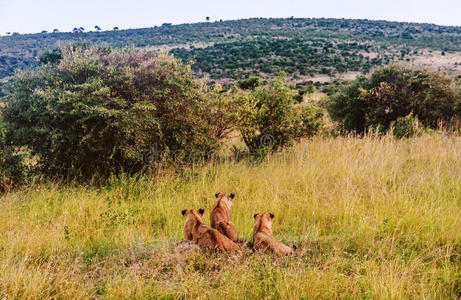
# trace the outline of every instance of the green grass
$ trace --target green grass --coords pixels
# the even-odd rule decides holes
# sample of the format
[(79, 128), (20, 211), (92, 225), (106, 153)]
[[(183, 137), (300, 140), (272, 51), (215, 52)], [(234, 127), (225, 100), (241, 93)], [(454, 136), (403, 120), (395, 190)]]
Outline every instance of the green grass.
[[(31, 298), (115, 298), (260, 298), (421, 299), (452, 299), (461, 297), (461, 137), (448, 137), (440, 134), (403, 140), (368, 137), (360, 139), (354, 137), (306, 141), (282, 153), (271, 156), (258, 165), (247, 161), (214, 163), (180, 172), (166, 172), (154, 177), (112, 179), (104, 188), (77, 185), (73, 186), (52, 183), (36, 185), (0, 197), (0, 299)], [(240, 254), (204, 253), (181, 241), (183, 234), (182, 208), (204, 208), (207, 223), (216, 191), (237, 193), (231, 216), (238, 228), (243, 245), (252, 238), (253, 216), (254, 212), (271, 212), (275, 213), (274, 236), (287, 244), (297, 246), (296, 254), (289, 257), (276, 257), (245, 250)]]

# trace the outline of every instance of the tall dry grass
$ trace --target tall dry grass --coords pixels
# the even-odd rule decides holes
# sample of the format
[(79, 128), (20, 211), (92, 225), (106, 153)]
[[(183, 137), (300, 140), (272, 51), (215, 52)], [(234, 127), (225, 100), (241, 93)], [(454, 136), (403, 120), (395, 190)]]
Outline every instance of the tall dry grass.
[[(106, 187), (66, 186), (54, 183), (35, 185), (0, 198), (0, 298), (73, 298), (277, 298), (298, 299), (302, 298), (453, 299), (461, 296), (461, 139), (438, 134), (403, 140), (376, 137), (323, 139), (319, 138), (304, 142), (282, 153), (270, 156), (261, 163), (224, 161), (156, 177), (112, 179)], [(239, 254), (203, 253), (181, 242), (183, 221), (180, 211), (184, 208), (205, 207), (207, 221), (216, 191), (237, 193), (231, 216), (240, 231), (241, 239), (251, 242), (254, 212), (273, 212), (275, 216), (273, 231), (277, 238), (298, 248), (294, 256), (281, 258), (245, 251)]]

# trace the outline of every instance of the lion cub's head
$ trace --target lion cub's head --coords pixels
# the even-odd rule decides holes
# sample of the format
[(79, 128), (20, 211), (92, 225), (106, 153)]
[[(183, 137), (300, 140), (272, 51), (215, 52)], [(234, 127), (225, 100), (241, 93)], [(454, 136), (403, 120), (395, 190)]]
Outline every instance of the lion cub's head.
[(274, 217), (275, 217), (273, 213), (265, 214), (261, 214), (257, 213), (255, 214), (254, 215), (255, 223), (254, 230), (254, 234), (262, 230), (260, 229), (267, 229), (271, 230), (272, 225)]
[(226, 206), (229, 210), (231, 209), (233, 202), (234, 197), (235, 199), (235, 193), (233, 193), (227, 194), (218, 192), (214, 194), (216, 195), (215, 196), (218, 201), (217, 204), (218, 206), (222, 205)]
[(202, 221), (202, 217), (204, 212), (204, 208), (201, 208), (197, 210), (195, 209), (186, 209), (182, 210), (182, 215), (186, 217), (186, 219), (184, 227), (184, 238), (187, 240), (193, 240), (194, 238), (194, 227), (203, 223)]
[(202, 221), (202, 217), (204, 213), (204, 209), (202, 208), (198, 209), (183, 209), (182, 211), (182, 215), (186, 217), (186, 222), (191, 219), (197, 220), (195, 219)]

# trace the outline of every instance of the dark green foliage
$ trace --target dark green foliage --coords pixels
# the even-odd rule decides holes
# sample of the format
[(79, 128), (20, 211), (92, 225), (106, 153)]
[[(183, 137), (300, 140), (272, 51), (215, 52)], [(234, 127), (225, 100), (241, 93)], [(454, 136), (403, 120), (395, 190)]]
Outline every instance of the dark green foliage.
[(272, 150), (276, 150), (290, 145), (296, 140), (300, 138), (314, 135), (321, 129), (323, 113), (319, 108), (311, 105), (295, 105), (294, 98), (297, 92), (289, 87), (283, 76), (278, 78), (270, 80), (265, 84), (258, 86), (251, 90), (236, 89), (233, 94), (236, 102), (234, 117), (235, 124), (250, 152), (257, 153), (268, 148)]
[(208, 119), (214, 118), (209, 110), (209, 96), (193, 78), (188, 65), (183, 65), (168, 54), (130, 48), (114, 49), (107, 46), (92, 46), (84, 44), (71, 44), (60, 47), (62, 58), (55, 64), (43, 64), (35, 70), (28, 70), (17, 73), (9, 85), (9, 93), (3, 114), (8, 127), (9, 138), (18, 146), (25, 146), (38, 156), (38, 165), (45, 174), (79, 176), (86, 178), (96, 175), (106, 176), (120, 172), (135, 173), (146, 167), (143, 154), (147, 151), (153, 151), (151, 159), (160, 159), (174, 155), (185, 160), (208, 156), (215, 148), (217, 143), (213, 128)]
[(54, 64), (59, 62), (62, 58), (62, 54), (60, 49), (58, 48), (55, 49), (51, 51), (47, 51), (41, 54), (39, 58), (40, 64), (46, 64), (50, 63)]
[(5, 125), (0, 118), (0, 193), (10, 190), (15, 187), (22, 185), (27, 179), (27, 175), (26, 168), (24, 165), (24, 160), (23, 155), (8, 143), (6, 139), (6, 132)]
[(413, 117), (412, 113), (410, 113), (410, 114), (404, 117), (396, 118), (398, 119), (394, 122), (392, 124), (393, 135), (398, 138), (410, 137), (413, 136), (418, 133), (418, 122), (417, 118)]
[(361, 88), (366, 84), (367, 80), (365, 77), (360, 77), (343, 87), (339, 87), (339, 91), (335, 92), (332, 90), (326, 90), (327, 94), (331, 94), (328, 102), (327, 103), (327, 107), (330, 117), (334, 120), (340, 122), (342, 128), (347, 131), (352, 131), (363, 132), (366, 128), (367, 124), (366, 119), (366, 109), (364, 101), (361, 97)]
[(328, 110), (332, 118), (340, 123), (345, 130), (350, 131), (364, 132), (368, 127), (375, 127), (383, 131), (387, 131), (391, 124), (401, 118), (412, 115), (419, 120), (424, 127), (435, 128), (439, 126), (439, 122), (449, 123), (457, 115), (456, 108), (456, 103), (460, 101), (460, 95), (453, 81), (449, 78), (439, 73), (426, 70), (406, 68), (394, 65), (376, 70), (369, 79), (361, 77), (341, 88), (330, 99), (327, 104)]

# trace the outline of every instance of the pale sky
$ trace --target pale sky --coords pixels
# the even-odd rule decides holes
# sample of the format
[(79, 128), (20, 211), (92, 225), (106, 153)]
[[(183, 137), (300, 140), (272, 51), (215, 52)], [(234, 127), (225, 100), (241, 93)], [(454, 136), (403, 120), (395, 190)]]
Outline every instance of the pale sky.
[(225, 20), (256, 17), (324, 17), (347, 18), (364, 18), (376, 20), (407, 21), (433, 23), (443, 25), (454, 25), (461, 26), (461, 0), (303, 0), (229, 0), (225, 1), (217, 0), (164, 0), (160, 1), (134, 0), (127, 1), (119, 0), (0, 0), (0, 34), (3, 35), (7, 32), (31, 33), (45, 30), (50, 31), (56, 28), (62, 31), (70, 31), (75, 27), (83, 27), (87, 30), (93, 29), (96, 24), (104, 30), (117, 26), (121, 29), (149, 27), (167, 22), (176, 24), (198, 22), (205, 21), (206, 16), (210, 16), (212, 21), (221, 19)]

